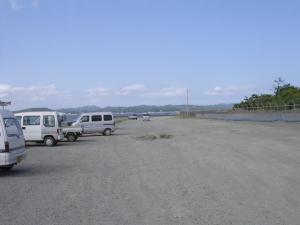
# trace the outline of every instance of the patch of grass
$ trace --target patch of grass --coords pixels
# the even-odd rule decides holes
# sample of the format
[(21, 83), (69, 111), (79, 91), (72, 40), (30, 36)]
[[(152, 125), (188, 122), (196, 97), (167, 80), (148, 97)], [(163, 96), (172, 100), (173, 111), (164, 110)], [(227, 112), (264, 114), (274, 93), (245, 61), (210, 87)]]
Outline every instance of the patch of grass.
[(157, 139), (157, 136), (155, 135), (145, 135), (137, 137), (137, 139), (145, 141), (146, 140), (153, 140)]
[(138, 141), (139, 140), (145, 141), (148, 140), (152, 141), (158, 139), (169, 139), (173, 137), (173, 135), (167, 134), (154, 135), (152, 134), (148, 134), (146, 135), (145, 135), (137, 137)]
[(169, 139), (173, 137), (173, 135), (167, 134), (161, 134), (160, 133), (159, 138), (164, 139)]

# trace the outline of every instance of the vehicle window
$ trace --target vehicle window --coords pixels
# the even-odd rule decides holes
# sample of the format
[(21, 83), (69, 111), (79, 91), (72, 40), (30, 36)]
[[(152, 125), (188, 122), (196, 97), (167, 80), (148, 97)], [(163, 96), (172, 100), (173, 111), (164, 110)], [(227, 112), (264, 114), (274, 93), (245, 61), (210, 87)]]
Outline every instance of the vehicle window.
[(63, 125), (61, 124), (66, 124), (67, 122), (67, 116), (63, 114), (64, 115), (57, 115), (58, 126), (60, 127)]
[(54, 115), (46, 115), (44, 116), (43, 117), (43, 123), (45, 127), (55, 127), (55, 119)]
[(20, 116), (16, 116), (16, 118), (18, 121), (21, 126), (21, 121), (22, 117)]
[(89, 116), (83, 116), (82, 118), (81, 116), (80, 122), (89, 122)]
[(40, 125), (40, 116), (24, 116), (23, 119), (23, 124), (24, 126), (31, 125)]
[(112, 115), (104, 115), (104, 121), (112, 121)]
[(6, 132), (8, 137), (14, 136), (16, 135), (20, 135), (22, 134), (22, 130), (18, 121), (14, 118), (5, 118), (4, 120)]
[(93, 114), (92, 119), (93, 122), (102, 121), (102, 116), (100, 115), (94, 115)]

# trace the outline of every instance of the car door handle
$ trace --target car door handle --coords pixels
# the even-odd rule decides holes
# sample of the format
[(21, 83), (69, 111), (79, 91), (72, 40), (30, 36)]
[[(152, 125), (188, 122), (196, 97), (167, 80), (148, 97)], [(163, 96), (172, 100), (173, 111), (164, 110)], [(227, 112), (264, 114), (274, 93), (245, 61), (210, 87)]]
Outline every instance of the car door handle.
[(23, 130), (27, 129), (25, 128), (27, 127), (22, 127)]

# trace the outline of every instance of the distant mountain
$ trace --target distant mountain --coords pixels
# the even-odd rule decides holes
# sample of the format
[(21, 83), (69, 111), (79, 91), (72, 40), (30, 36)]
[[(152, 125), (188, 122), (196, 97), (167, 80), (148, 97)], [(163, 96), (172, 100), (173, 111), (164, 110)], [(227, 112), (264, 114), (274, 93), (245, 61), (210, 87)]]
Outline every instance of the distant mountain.
[[(78, 114), (88, 112), (98, 112), (102, 111), (102, 112), (125, 113), (134, 113), (155, 112), (169, 112), (184, 111), (188, 108), (187, 107), (186, 105), (166, 105), (162, 106), (150, 105), (144, 105), (125, 107), (118, 107), (110, 106), (102, 108), (94, 105), (90, 105), (86, 106), (71, 108), (64, 108), (54, 110), (56, 111), (67, 113)], [(234, 104), (218, 104), (214, 105), (207, 105), (203, 106), (191, 105), (188, 106), (189, 111), (195, 111), (218, 110), (227, 110), (232, 109), (233, 105)], [(55, 111), (53, 110), (48, 108), (29, 108), (27, 109), (15, 111), (18, 112), (41, 111)]]
[[(187, 109), (187, 105), (166, 105), (162, 106), (148, 105), (144, 105), (125, 107), (116, 107), (110, 106), (102, 108), (92, 105), (90, 106), (86, 106), (74, 108), (66, 108), (58, 109), (57, 111), (68, 113), (74, 113), (95, 112), (100, 111), (118, 113), (124, 113), (129, 112), (134, 113), (155, 112), (170, 112), (183, 111)], [(199, 106), (195, 105), (189, 105), (189, 110), (192, 111), (216, 110), (227, 110), (232, 109), (233, 105), (234, 104), (218, 104), (216, 105)]]

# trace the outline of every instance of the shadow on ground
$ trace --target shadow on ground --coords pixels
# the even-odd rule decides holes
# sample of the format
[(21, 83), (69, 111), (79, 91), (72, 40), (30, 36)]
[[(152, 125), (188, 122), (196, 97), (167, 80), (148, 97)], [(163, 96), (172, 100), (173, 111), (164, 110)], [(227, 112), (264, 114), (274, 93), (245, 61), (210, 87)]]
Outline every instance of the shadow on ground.
[(0, 169), (0, 177), (9, 177), (13, 178), (22, 177), (44, 176), (46, 176), (52, 174), (62, 174), (72, 170), (72, 169), (76, 167), (69, 165), (61, 164), (57, 165), (53, 165), (49, 164), (50, 165), (30, 166), (30, 165), (25, 167), (23, 166), (17, 166), (12, 169), (13, 170), (7, 171), (1, 171)]

